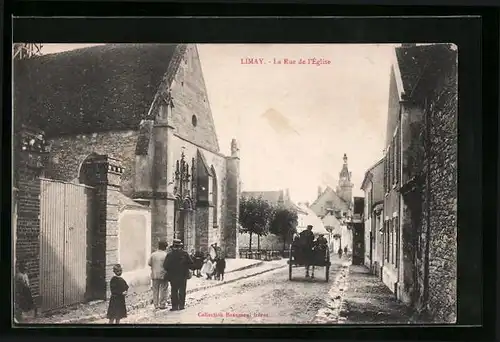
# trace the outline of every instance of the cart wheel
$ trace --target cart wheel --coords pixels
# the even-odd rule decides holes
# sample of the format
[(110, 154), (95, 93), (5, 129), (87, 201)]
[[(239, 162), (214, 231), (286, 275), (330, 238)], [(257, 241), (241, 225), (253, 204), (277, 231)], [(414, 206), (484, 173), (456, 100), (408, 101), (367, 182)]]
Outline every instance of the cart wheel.
[(326, 280), (326, 282), (329, 282), (329, 268), (331, 267), (327, 266), (325, 268), (326, 272), (325, 276)]

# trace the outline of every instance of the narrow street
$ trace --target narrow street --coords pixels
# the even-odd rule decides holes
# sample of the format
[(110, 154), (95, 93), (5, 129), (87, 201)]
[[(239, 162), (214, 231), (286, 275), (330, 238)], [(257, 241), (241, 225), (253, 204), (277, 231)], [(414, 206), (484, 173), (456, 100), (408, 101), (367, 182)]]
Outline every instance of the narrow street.
[[(315, 279), (306, 279), (304, 268), (294, 268), (293, 282), (288, 279), (288, 267), (283, 268), (225, 285), (201, 291), (188, 295), (185, 310), (174, 312), (167, 310), (156, 311), (150, 307), (144, 308), (131, 313), (121, 323), (128, 324), (279, 324), (303, 324), (312, 323), (318, 311), (326, 305), (326, 301), (336, 275), (341, 267), (338, 259), (334, 259), (330, 271), (330, 282), (325, 282), (325, 273), (324, 268), (316, 268)], [(108, 323), (106, 319), (94, 322), (98, 324)]]

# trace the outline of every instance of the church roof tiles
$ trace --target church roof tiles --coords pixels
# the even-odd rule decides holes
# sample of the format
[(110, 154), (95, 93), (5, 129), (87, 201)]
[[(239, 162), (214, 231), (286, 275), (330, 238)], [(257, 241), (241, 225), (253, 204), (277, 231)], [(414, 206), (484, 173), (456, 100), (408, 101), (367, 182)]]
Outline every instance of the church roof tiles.
[(138, 129), (141, 119), (146, 116), (156, 93), (174, 55), (177, 45), (167, 44), (109, 44), (42, 56), (26, 60), (16, 61), (14, 65), (14, 109), (16, 119), (44, 130), (47, 136), (88, 133), (113, 130)]

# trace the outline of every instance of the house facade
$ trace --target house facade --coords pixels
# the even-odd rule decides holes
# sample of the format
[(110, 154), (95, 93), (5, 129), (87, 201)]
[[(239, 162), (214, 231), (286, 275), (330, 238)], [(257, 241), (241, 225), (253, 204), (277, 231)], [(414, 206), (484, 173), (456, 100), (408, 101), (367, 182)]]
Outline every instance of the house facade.
[(352, 216), (348, 219), (347, 224), (348, 228), (352, 231), (352, 265), (364, 265), (365, 248), (365, 227), (363, 219), (363, 213), (365, 208), (364, 199), (363, 197), (354, 197), (353, 210)]
[(364, 264), (369, 267), (374, 274), (379, 275), (382, 262), (381, 253), (382, 255), (381, 247), (383, 247), (382, 240), (383, 222), (384, 182), (384, 159), (382, 159), (366, 171), (361, 188), (365, 193), (365, 198), (364, 202), (365, 206), (363, 216), (365, 230), (364, 235), (365, 247)]
[[(38, 135), (43, 135), (47, 147), (39, 174), (44, 179), (32, 182), (35, 189), (18, 186), (19, 192), (26, 195), (28, 191), (41, 193), (39, 208), (41, 218), (37, 224), (41, 241), (55, 239), (57, 230), (75, 232), (80, 229), (69, 218), (62, 220), (54, 217), (68, 217), (68, 209), (80, 208), (88, 214), (79, 221), (86, 221), (87, 250), (82, 250), (81, 259), (92, 265), (89, 270), (79, 270), (82, 279), (88, 278), (89, 284), (76, 286), (86, 288), (87, 297), (102, 297), (106, 294), (88, 294), (97, 288), (102, 289), (112, 275), (112, 265), (118, 262), (125, 266), (124, 276), (147, 275), (147, 255), (165, 238), (170, 244), (173, 238), (182, 239), (186, 249), (200, 248), (207, 251), (210, 244), (217, 242), (231, 259), (238, 256), (238, 238), (237, 230), (240, 190), (239, 167), (239, 150), (236, 140), (231, 141), (231, 155), (225, 156), (220, 150), (196, 45), (187, 44), (110, 44), (37, 57), (14, 63), (14, 112), (16, 133), (21, 134), (25, 126), (36, 127)], [(49, 253), (40, 247), (36, 255), (26, 250), (24, 240), (37, 239), (37, 235), (23, 229), (23, 208), (19, 208), (17, 224), (17, 258), (30, 260), (33, 266), (29, 275), (34, 279), (49, 279), (54, 271), (49, 268), (50, 260), (43, 260)], [(37, 290), (42, 297), (41, 288), (51, 287), (43, 283)], [(57, 202), (64, 193), (65, 202)], [(21, 152), (16, 160), (22, 161)], [(59, 251), (50, 251), (56, 256)]]
[(450, 44), (418, 45), (412, 44), (396, 48), (391, 74), (389, 108), (384, 175), (384, 217), (383, 280), (396, 296), (439, 321), (450, 323), (456, 321), (457, 206), (457, 112), (458, 108), (457, 85), (457, 48)]

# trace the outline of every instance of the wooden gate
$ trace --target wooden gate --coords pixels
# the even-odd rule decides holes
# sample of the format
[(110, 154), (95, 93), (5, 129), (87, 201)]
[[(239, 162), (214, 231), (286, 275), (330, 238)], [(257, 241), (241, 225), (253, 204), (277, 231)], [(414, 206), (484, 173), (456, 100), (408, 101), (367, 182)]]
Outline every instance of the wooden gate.
[(94, 192), (92, 187), (52, 180), (41, 179), (40, 250), (40, 293), (42, 298), (41, 311), (50, 310), (85, 301), (86, 297), (88, 267), (87, 238), (91, 229), (90, 208)]

